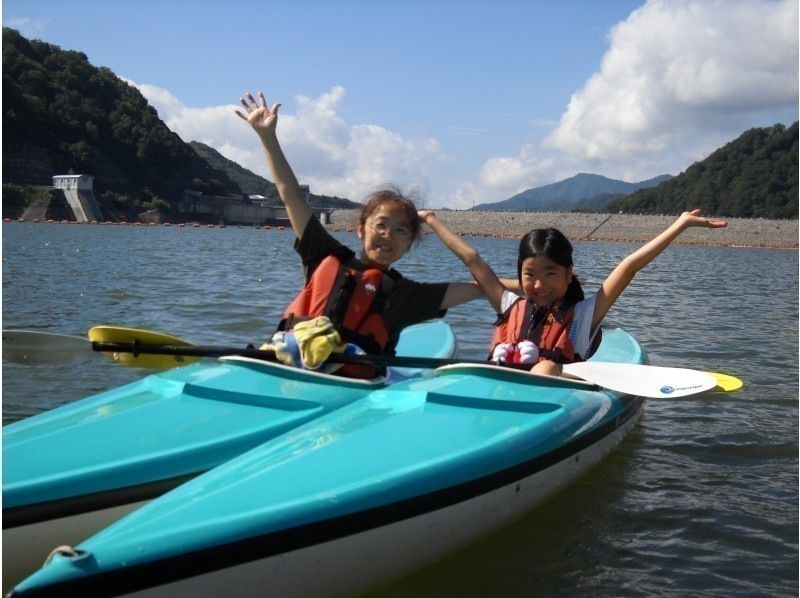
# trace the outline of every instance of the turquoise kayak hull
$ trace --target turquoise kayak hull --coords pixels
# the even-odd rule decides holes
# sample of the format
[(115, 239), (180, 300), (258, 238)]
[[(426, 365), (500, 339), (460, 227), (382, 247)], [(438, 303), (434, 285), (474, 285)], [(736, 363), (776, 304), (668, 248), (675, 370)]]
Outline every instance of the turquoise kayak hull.
[[(54, 544), (74, 543), (92, 534), (133, 508), (246, 451), (322, 415), (359, 399), (376, 390), (422, 374), (422, 369), (390, 369), (387, 377), (369, 381), (351, 380), (244, 358), (231, 357), (159, 372), (132, 383), (3, 427), (3, 493), (4, 587), (13, 574), (16, 582), (36, 567), (25, 570), (27, 561), (40, 565)], [(398, 355), (448, 358), (455, 353), (455, 340), (449, 325), (441, 319), (406, 328), (398, 345)]]
[[(491, 366), (457, 366), (440, 369), (435, 376), (409, 380), (371, 392), (368, 396), (273, 439), (158, 498), (77, 546), (73, 556), (58, 556), (15, 589), (17, 595), (90, 591), (116, 594), (145, 589), (154, 593), (234, 593), (263, 588), (277, 595), (346, 595), (415, 568), (520, 516), (602, 459), (636, 423), (643, 399), (619, 394), (577, 381), (546, 379)], [(637, 342), (622, 330), (608, 330), (595, 360), (645, 364), (646, 358)]]

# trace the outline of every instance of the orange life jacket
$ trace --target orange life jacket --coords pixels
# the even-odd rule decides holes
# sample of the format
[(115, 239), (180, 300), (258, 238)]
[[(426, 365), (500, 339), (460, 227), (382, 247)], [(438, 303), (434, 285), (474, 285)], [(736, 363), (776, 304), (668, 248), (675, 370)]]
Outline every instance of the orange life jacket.
[(344, 341), (356, 344), (366, 352), (374, 354), (393, 354), (394, 346), (390, 344), (390, 334), (383, 317), (383, 312), (391, 285), (400, 275), (394, 271), (386, 272), (379, 269), (366, 267), (356, 259), (329, 255), (318, 264), (306, 286), (284, 311), (278, 330), (291, 330), (297, 322), (324, 315), (330, 319)]
[(516, 343), (526, 339), (534, 342), (539, 348), (539, 361), (551, 360), (557, 363), (568, 363), (584, 360), (581, 356), (576, 354), (568, 334), (574, 313), (574, 306), (555, 305), (546, 311), (534, 309), (533, 305), (525, 298), (520, 298), (505, 312), (498, 319), (490, 347), (490, 357), (498, 343)]

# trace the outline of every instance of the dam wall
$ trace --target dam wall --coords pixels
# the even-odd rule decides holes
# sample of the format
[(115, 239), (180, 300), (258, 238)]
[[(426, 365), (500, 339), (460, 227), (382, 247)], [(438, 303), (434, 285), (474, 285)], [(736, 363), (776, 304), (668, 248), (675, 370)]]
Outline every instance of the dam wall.
[(103, 220), (102, 214), (93, 192), (93, 177), (89, 175), (58, 175), (53, 177), (53, 187), (62, 190), (77, 222), (98, 222)]

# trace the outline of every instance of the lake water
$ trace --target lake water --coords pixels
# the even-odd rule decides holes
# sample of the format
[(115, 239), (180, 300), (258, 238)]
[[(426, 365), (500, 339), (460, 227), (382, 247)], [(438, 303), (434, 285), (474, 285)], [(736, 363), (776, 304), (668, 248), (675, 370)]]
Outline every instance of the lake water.
[[(713, 392), (677, 400), (648, 400), (641, 422), (609, 458), (562, 493), (515, 524), (451, 556), (371, 594), (376, 597), (425, 596), (637, 595), (796, 596), (798, 589), (798, 251), (673, 246), (640, 274), (610, 312), (605, 324), (627, 328), (646, 348), (652, 364), (728, 372), (745, 380), (745, 389), (732, 393)], [(220, 229), (11, 223), (3, 224), (3, 327), (82, 335), (93, 325), (114, 324), (165, 331), (200, 344), (244, 345), (266, 339), (302, 280), (290, 230)], [(145, 372), (112, 364), (92, 354), (85, 360), (58, 366), (24, 366), (3, 362), (3, 422), (7, 423), (143, 376)], [(429, 281), (469, 279), (464, 267), (431, 236), (397, 265), (407, 277)], [(483, 359), (494, 315), (487, 302), (479, 301), (451, 310), (447, 316), (459, 341), (460, 356)], [(587, 290), (594, 290), (633, 244), (576, 243), (576, 269)], [(483, 237), (469, 239), (501, 274), (514, 277), (516, 241)], [(354, 248), (354, 234), (336, 233)]]

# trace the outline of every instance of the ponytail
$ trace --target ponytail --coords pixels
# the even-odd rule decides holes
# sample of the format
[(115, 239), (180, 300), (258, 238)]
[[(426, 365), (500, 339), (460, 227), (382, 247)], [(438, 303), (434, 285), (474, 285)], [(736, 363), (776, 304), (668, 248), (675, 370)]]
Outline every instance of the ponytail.
[(564, 305), (568, 306), (572, 306), (583, 300), (584, 300), (584, 293), (581, 285), (577, 277), (573, 274), (572, 279), (568, 285), (564, 300)]

